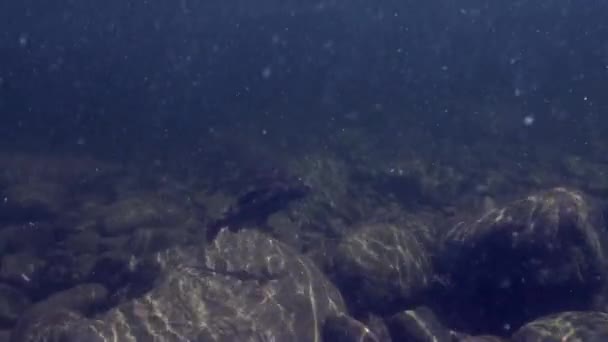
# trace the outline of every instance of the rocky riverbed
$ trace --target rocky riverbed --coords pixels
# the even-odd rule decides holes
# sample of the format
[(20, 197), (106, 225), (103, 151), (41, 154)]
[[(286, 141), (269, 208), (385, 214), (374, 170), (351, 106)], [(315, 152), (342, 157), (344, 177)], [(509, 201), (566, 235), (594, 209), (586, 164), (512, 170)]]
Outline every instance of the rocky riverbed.
[(125, 165), (90, 158), (6, 154), (0, 157), (0, 341), (434, 341), (608, 341), (607, 239), (604, 219), (606, 190), (602, 166), (571, 155), (555, 161), (514, 165), (504, 159), (478, 161), (474, 150), (442, 163), (412, 153), (378, 161), (360, 157), (355, 151), (347, 158), (329, 153), (314, 153), (283, 160), (280, 167), (247, 168), (228, 164), (205, 174), (204, 167), (187, 175), (174, 174), (157, 167)]

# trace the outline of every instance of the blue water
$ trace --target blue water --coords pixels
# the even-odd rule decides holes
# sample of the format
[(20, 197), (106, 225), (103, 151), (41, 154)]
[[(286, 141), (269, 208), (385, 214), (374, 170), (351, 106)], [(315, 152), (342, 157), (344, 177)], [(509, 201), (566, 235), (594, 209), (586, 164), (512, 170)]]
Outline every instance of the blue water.
[[(397, 221), (404, 213), (429, 216), (439, 235), (462, 218), (472, 218), (513, 199), (556, 186), (568, 186), (584, 192), (603, 206), (608, 189), (605, 182), (608, 122), (608, 23), (608, 2), (556, 0), (538, 1), (352, 1), (332, 0), (310, 1), (116, 1), (64, 0), (45, 2), (27, 0), (0, 2), (0, 189), (5, 202), (19, 201), (1, 210), (0, 228), (8, 242), (0, 249), (2, 256), (24, 253), (54, 263), (49, 255), (71, 253), (77, 242), (68, 243), (76, 226), (79, 233), (105, 221), (106, 209), (125, 199), (153, 193), (186, 207), (199, 227), (187, 227), (194, 234), (227, 213), (227, 203), (242, 201), (248, 214), (224, 221), (239, 225), (251, 218), (267, 232), (314, 260), (323, 271), (329, 269), (319, 246), (319, 235), (332, 243), (348, 234), (351, 228), (368, 221)], [(43, 281), (32, 288), (0, 271), (0, 283), (19, 289), (30, 304), (85, 281), (100, 282), (115, 292), (131, 280), (108, 275)], [(49, 226), (40, 245), (19, 240), (16, 225)], [(143, 248), (142, 255), (194, 240), (189, 236)], [(304, 185), (312, 199), (300, 203), (284, 193)], [(109, 252), (126, 253), (105, 245), (85, 254), (94, 257)], [(16, 317), (0, 319), (0, 328), (8, 332), (16, 325)], [(382, 315), (406, 309), (413, 303), (397, 303)], [(470, 331), (500, 333), (482, 326)], [(297, 229), (283, 223), (287, 216)], [(155, 218), (135, 225), (149, 226)]]

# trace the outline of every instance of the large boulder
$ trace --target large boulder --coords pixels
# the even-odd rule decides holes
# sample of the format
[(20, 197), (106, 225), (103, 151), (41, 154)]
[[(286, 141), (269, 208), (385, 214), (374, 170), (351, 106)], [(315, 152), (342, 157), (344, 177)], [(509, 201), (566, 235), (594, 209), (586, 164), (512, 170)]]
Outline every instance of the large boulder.
[(419, 301), (421, 295), (431, 282), (433, 274), (427, 238), (430, 228), (423, 223), (412, 219), (409, 223), (399, 224), (377, 223), (363, 225), (347, 236), (339, 243), (333, 264), (333, 269), (337, 283), (351, 303), (359, 310), (370, 310), (380, 313), (396, 312), (401, 305)]
[(447, 233), (442, 266), (450, 274), (449, 303), (452, 321), (457, 327), (480, 332), (493, 332), (507, 335), (526, 321), (554, 312), (586, 309), (601, 286), (605, 267), (605, 238), (594, 220), (595, 211), (590, 201), (578, 192), (563, 188), (554, 188), (512, 202), (501, 208), (491, 210), (474, 222), (459, 224)]
[[(159, 271), (151, 289), (91, 318), (73, 312), (64, 314), (61, 322), (47, 318), (57, 314), (49, 310), (48, 314), (29, 324), (30, 329), (41, 331), (36, 339), (24, 339), (19, 341), (53, 341), (57, 337), (64, 341), (147, 341), (151, 340), (176, 341), (242, 341), (256, 339), (283, 341), (320, 341), (322, 326), (327, 317), (339, 315), (345, 311), (344, 304), (339, 292), (310, 260), (298, 254), (289, 247), (254, 230), (243, 230), (235, 234), (223, 228), (207, 251), (198, 246), (173, 248), (155, 255), (154, 262)], [(22, 336), (32, 336), (22, 324), (20, 330)], [(44, 328), (36, 322), (46, 322)]]
[(573, 311), (554, 314), (540, 318), (521, 327), (512, 337), (513, 342), (547, 342), (576, 341), (595, 342), (608, 341), (608, 314), (601, 312), (592, 312)]

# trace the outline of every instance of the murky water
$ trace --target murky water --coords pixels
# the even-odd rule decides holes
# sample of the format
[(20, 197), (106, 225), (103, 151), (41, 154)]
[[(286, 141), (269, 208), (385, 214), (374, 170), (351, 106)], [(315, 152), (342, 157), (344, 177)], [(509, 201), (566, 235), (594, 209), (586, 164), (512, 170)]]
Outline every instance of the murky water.
[(608, 83), (608, 4), (549, 1), (482, 2), (324, 1), (112, 1), (101, 3), (88, 1), (0, 2), (0, 341), (600, 341), (608, 337), (606, 208), (608, 191), (608, 104), (605, 93)]

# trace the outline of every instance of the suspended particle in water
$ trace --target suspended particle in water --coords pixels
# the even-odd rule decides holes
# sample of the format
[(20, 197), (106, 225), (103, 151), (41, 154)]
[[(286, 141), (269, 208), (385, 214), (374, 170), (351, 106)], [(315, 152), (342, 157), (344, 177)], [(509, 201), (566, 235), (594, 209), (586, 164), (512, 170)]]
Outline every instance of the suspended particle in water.
[(262, 70), (261, 74), (264, 79), (269, 79), (272, 73), (272, 71), (270, 67), (269, 66), (262, 69)]
[(360, 113), (356, 111), (352, 111), (350, 112), (349, 112), (344, 115), (345, 119), (349, 120), (350, 121), (355, 121), (359, 120), (360, 116)]
[(28, 35), (25, 33), (21, 33), (18, 40), (20, 46), (23, 47), (27, 46), (29, 40), (28, 39)]
[(511, 287), (511, 280), (509, 278), (505, 278), (499, 283), (499, 287), (503, 289), (507, 289)]
[(523, 93), (523, 91), (519, 88), (515, 88), (514, 91), (514, 95), (517, 97), (521, 96)]
[(280, 37), (277, 33), (273, 34), (271, 40), (274, 45), (275, 43), (275, 45), (280, 43)]
[(181, 0), (180, 2), (180, 6), (182, 13), (187, 14), (191, 13), (188, 5), (187, 0)]
[(533, 125), (535, 121), (535, 120), (534, 116), (530, 115), (528, 115), (523, 118), (523, 125), (528, 127)]

